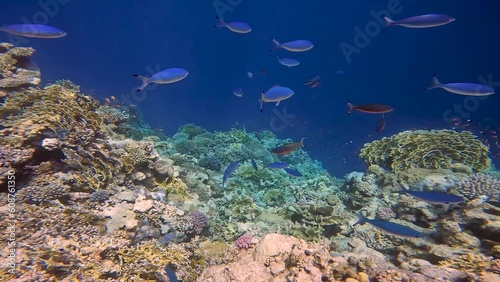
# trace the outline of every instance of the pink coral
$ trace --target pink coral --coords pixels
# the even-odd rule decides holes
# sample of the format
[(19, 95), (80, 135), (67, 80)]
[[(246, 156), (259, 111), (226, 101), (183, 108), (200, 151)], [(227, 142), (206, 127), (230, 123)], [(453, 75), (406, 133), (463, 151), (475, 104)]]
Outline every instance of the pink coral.
[(235, 245), (239, 248), (242, 249), (248, 249), (251, 245), (255, 244), (255, 238), (250, 234), (246, 234), (241, 236), (235, 241)]

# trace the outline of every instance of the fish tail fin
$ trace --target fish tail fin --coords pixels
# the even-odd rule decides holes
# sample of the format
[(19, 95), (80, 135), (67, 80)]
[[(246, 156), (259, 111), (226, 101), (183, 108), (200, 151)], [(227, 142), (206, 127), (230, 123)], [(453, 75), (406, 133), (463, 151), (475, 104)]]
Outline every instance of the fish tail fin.
[(425, 91), (440, 87), (441, 85), (441, 84), (438, 79), (436, 75), (434, 74), (433, 73), (432, 82), (431, 84), (428, 88), (424, 89)]
[(394, 21), (388, 17), (383, 17), (384, 22), (386, 23), (387, 27), (393, 26), (395, 22), (396, 21)]
[(217, 23), (213, 26), (217, 28), (221, 27), (225, 27), (226, 25), (226, 23), (221, 19), (219, 19), (221, 18), (217, 16), (216, 18), (217, 22)]
[(270, 49), (270, 51), (273, 51), (281, 47), (281, 43), (276, 40), (277, 39), (271, 38), (272, 41), (274, 45), (273, 48)]
[(366, 222), (366, 218), (360, 213), (362, 212), (357, 212), (356, 214), (358, 219), (357, 222), (354, 223), (353, 226), (360, 224), (362, 225), (363, 224)]
[(302, 148), (304, 145), (304, 139), (306, 138), (301, 138), (300, 142), (299, 143), (301, 146)]
[(349, 103), (347, 104), (349, 109), (348, 110), (348, 114), (351, 114), (354, 109), (355, 111), (355, 106), (351, 103)]
[(149, 79), (143, 76), (141, 76), (137, 74), (134, 74), (132, 75), (142, 81), (142, 85), (136, 90), (138, 92), (142, 91), (148, 84), (149, 83)]
[(260, 112), (264, 111), (263, 110), (264, 96), (264, 92), (261, 93), (260, 106)]

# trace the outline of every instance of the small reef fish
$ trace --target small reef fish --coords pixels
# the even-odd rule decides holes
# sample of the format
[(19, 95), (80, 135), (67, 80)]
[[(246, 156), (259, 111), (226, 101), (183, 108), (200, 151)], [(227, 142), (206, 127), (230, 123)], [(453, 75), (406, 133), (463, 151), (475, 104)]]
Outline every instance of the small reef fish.
[(235, 96), (240, 97), (242, 97), (244, 95), (242, 89), (240, 88), (236, 88), (238, 89), (234, 89), (232, 92)]
[(385, 120), (385, 116), (386, 115), (382, 114), (382, 117), (378, 124), (376, 128), (376, 133), (380, 133), (384, 130), (386, 125)]
[(223, 188), (226, 188), (226, 185), (227, 181), (232, 175), (240, 165), (240, 161), (235, 161), (231, 163), (230, 163), (226, 169), (223, 175), (223, 180), (222, 184)]
[(296, 150), (304, 146), (304, 138), (303, 138), (299, 141), (301, 142), (288, 143), (277, 147), (271, 150), (272, 153), (274, 154), (283, 155), (287, 155)]
[(162, 84), (168, 84), (177, 82), (183, 79), (188, 75), (188, 71), (184, 69), (180, 68), (169, 68), (171, 69), (166, 69), (155, 74), (149, 78), (144, 77), (137, 74), (133, 74), (133, 76), (141, 80), (143, 84), (135, 91), (139, 92), (143, 90), (147, 85), (151, 83)]
[(263, 103), (266, 102), (275, 102), (277, 107), (278, 106), (280, 102), (289, 98), (295, 93), (292, 89), (286, 87), (282, 87), (278, 85), (272, 87), (268, 90), (266, 92), (262, 92), (260, 102), (260, 110), (262, 113), (263, 107)]
[(258, 170), (258, 166), (255, 160), (256, 159), (251, 159), (251, 162), (253, 167), (257, 172)]
[(54, 38), (59, 38), (63, 37), (67, 35), (67, 33), (55, 27), (37, 24), (16, 24), (12, 25), (5, 25), (0, 27), (0, 31), (3, 31), (15, 35), (32, 38), (47, 38), (45, 39)]
[(348, 109), (348, 114), (350, 114), (354, 111), (359, 111), (364, 113), (375, 114), (380, 114), (390, 112), (394, 110), (392, 107), (386, 105), (378, 104), (366, 104), (358, 106), (356, 106), (350, 103), (348, 103), (349, 111)]
[(405, 190), (406, 191), (401, 191), (397, 193), (403, 193), (407, 194), (424, 201), (436, 204), (456, 204), (464, 202), (464, 199), (461, 197), (456, 195), (440, 192), (417, 191)]
[(253, 74), (251, 72), (247, 72), (247, 75), (249, 78), (253, 78)]
[(301, 177), (303, 176), (300, 172), (295, 169), (287, 167), (286, 167), (282, 169), (286, 171), (285, 172), (292, 176), (297, 177)]
[(289, 51), (294, 52), (300, 52), (307, 51), (313, 48), (314, 44), (311, 42), (307, 40), (296, 40), (284, 43), (279, 43), (276, 39), (272, 38), (271, 39), (275, 46), (269, 50), (272, 51), (276, 49), (282, 48)]
[(275, 163), (271, 163), (266, 166), (267, 168), (274, 169), (283, 169), (289, 166), (288, 165), (287, 163), (279, 162), (273, 162)]
[(171, 265), (170, 264), (166, 266), (165, 269), (170, 282), (182, 282), (182, 281), (178, 279), (176, 274)]
[(315, 77), (305, 81), (304, 84), (304, 85), (309, 86), (313, 88), (317, 87), (317, 86), (321, 85), (321, 81), (319, 76), (317, 76)]
[(301, 63), (298, 60), (290, 58), (281, 58), (278, 56), (277, 55), (278, 62), (283, 65), (288, 67), (292, 67), (297, 66)]
[(234, 32), (239, 33), (248, 33), (252, 31), (252, 30), (249, 24), (244, 22), (229, 22), (227, 23), (218, 17), (216, 17), (217, 23), (214, 27), (220, 28), (221, 27), (225, 27)]
[(360, 224), (368, 223), (377, 228), (390, 234), (402, 237), (409, 238), (423, 238), (424, 234), (407, 226), (388, 221), (382, 220), (371, 220), (366, 218), (361, 215), (362, 214), (357, 212), (358, 220), (353, 226)]
[(436, 76), (437, 75), (433, 75), (432, 82), (431, 86), (423, 90), (427, 91), (436, 88), (441, 88), (449, 92), (462, 95), (475, 96), (486, 96), (490, 95), (495, 94), (495, 90), (491, 87), (486, 85), (473, 83), (450, 83), (444, 84), (440, 83)]
[(456, 20), (456, 19), (447, 15), (441, 14), (426, 14), (428, 15), (423, 15), (406, 18), (401, 20), (395, 21), (387, 17), (383, 18), (388, 27), (395, 26), (401, 26), (411, 28), (426, 28), (435, 27), (447, 24), (452, 22)]

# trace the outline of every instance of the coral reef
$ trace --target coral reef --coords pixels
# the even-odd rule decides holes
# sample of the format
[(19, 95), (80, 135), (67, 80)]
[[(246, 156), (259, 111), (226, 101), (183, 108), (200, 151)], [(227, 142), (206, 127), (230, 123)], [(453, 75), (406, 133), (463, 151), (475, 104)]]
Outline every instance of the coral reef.
[(489, 149), (474, 135), (470, 132), (466, 131), (458, 132), (450, 130), (417, 130), (415, 131), (405, 131), (397, 134), (365, 145), (360, 152), (360, 157), (365, 160), (368, 164), (376, 164), (394, 170), (403, 170), (411, 168), (426, 168), (430, 169), (449, 168), (454, 164), (459, 163), (472, 167), (475, 172), (483, 172), (490, 168), (491, 161), (488, 155)]
[(34, 48), (26, 47), (15, 47), (11, 44), (7, 43), (0, 43), (0, 97), (5, 97), (12, 91), (16, 91), (24, 87), (35, 86), (39, 85), (41, 81), (40, 78), (41, 76), (39, 68), (29, 59), (35, 52)]
[(480, 196), (488, 196), (490, 200), (495, 200), (499, 198), (500, 194), (500, 179), (494, 177), (489, 175), (471, 175), (458, 183), (449, 191), (457, 193), (465, 197), (470, 200), (476, 198)]

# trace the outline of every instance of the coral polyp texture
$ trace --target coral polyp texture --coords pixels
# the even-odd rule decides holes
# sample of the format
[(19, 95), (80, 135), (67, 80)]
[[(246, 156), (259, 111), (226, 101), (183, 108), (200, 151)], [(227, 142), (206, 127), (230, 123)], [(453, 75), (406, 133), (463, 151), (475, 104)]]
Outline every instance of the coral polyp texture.
[(472, 168), (476, 172), (482, 172), (488, 170), (491, 164), (491, 160), (488, 156), (489, 149), (473, 133), (466, 131), (458, 132), (450, 130), (417, 130), (415, 131), (405, 131), (392, 136), (377, 140), (365, 145), (360, 152), (360, 157), (366, 161), (369, 165), (376, 164), (396, 171), (414, 168), (421, 168), (434, 169), (449, 168), (456, 164), (463, 164)]
[(493, 200), (499, 199), (500, 195), (500, 179), (490, 175), (482, 174), (475, 174), (477, 175), (472, 175), (464, 179), (458, 183), (450, 191), (460, 194), (468, 199), (472, 199), (476, 198), (480, 196), (486, 196)]

